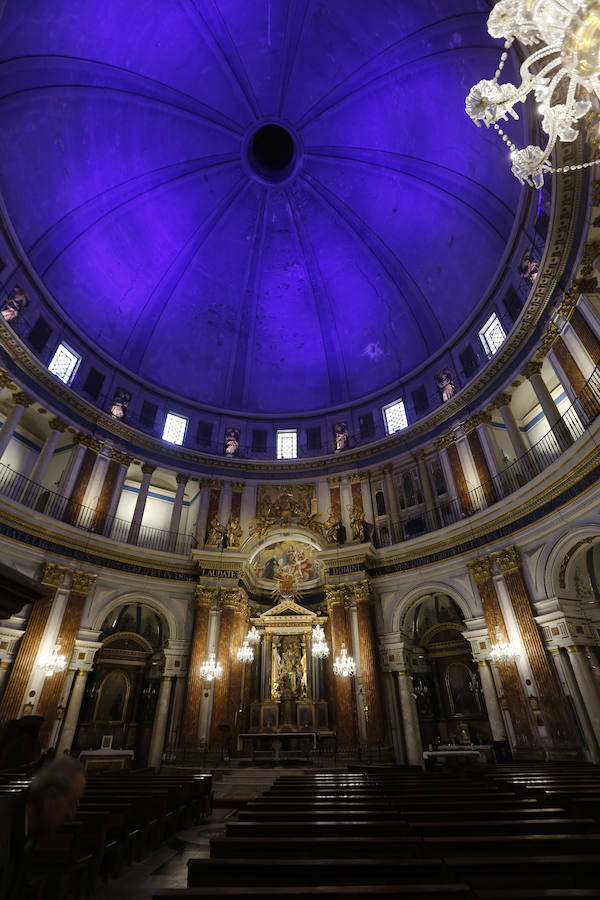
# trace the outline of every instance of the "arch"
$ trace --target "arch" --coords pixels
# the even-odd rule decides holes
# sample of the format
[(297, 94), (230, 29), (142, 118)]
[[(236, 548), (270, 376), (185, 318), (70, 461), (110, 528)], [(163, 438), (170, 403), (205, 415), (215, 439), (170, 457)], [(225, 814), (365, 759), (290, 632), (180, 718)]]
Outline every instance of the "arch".
[(471, 607), (467, 599), (454, 587), (442, 582), (427, 582), (422, 585), (414, 588), (395, 602), (391, 617), (392, 625), (392, 632), (407, 634), (407, 627), (408, 617), (418, 602), (426, 596), (433, 594), (444, 594), (451, 598), (457, 605), (466, 619), (472, 617), (477, 614)]
[(107, 616), (118, 607), (128, 603), (135, 604), (142, 604), (146, 605), (161, 615), (166, 619), (169, 629), (169, 640), (179, 638), (181, 629), (177, 628), (177, 620), (173, 613), (166, 605), (152, 595), (137, 591), (133, 591), (115, 597), (102, 606), (93, 619), (92, 629), (100, 632), (102, 624)]
[(325, 550), (330, 546), (323, 535), (319, 535), (311, 529), (295, 524), (284, 527), (280, 526), (273, 527), (265, 535), (255, 534), (251, 535), (242, 543), (242, 549), (249, 553), (249, 562), (251, 562), (257, 553), (272, 544), (282, 540), (296, 540), (300, 542), (307, 543), (314, 547), (317, 551)]
[(538, 563), (536, 573), (536, 583), (543, 584), (544, 590), (547, 597), (553, 597), (557, 596), (556, 572), (567, 553), (577, 545), (583, 546), (584, 542), (593, 543), (596, 539), (600, 540), (600, 524), (590, 523), (567, 529), (555, 543), (541, 554)]

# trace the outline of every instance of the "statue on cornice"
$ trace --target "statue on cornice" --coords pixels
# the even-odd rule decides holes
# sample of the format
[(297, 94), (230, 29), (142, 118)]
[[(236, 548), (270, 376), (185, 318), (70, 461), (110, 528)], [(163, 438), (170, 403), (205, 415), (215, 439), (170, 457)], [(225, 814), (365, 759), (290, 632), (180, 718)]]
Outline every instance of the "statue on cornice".
[(328, 518), (324, 524), (325, 531), (327, 542), (330, 544), (340, 543), (340, 539), (341, 521), (334, 515), (336, 514), (331, 509)]
[(223, 543), (223, 539), (225, 534), (225, 528), (220, 522), (216, 514), (211, 520), (209, 527), (206, 543), (206, 547), (221, 547)]
[(231, 548), (236, 548), (240, 547), (242, 535), (242, 529), (238, 518), (234, 517), (228, 524), (226, 528), (227, 546)]
[(362, 511), (354, 506), (350, 506), (348, 509), (353, 539), (360, 542), (365, 542), (365, 524)]

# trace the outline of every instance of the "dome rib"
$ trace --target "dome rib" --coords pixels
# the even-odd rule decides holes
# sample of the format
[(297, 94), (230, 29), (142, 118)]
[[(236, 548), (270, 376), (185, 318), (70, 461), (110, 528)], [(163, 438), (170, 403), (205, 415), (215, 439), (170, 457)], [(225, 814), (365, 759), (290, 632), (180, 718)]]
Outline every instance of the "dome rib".
[[(412, 319), (420, 335), (424, 345), (430, 354), (439, 344), (432, 341), (443, 342), (444, 338), (442, 327), (427, 298), (407, 269), (381, 237), (338, 196), (331, 191), (321, 182), (308, 172), (303, 172), (299, 177), (311, 191), (321, 197), (347, 225), (376, 260), (388, 277), (390, 284), (394, 286), (402, 300), (405, 309)], [(406, 290), (407, 296), (402, 292)]]
[[(282, 117), (287, 92), (292, 76), (300, 44), (308, 10), (311, 0), (288, 0), (288, 14), (286, 20), (285, 38), (280, 80), (279, 95), (277, 110), (278, 115)], [(294, 9), (290, 16), (290, 8)], [(291, 19), (292, 25), (288, 27)]]
[(130, 368), (139, 369), (150, 340), (156, 329), (169, 299), (184, 276), (195, 256), (211, 233), (215, 226), (249, 184), (248, 177), (243, 175), (217, 204), (212, 212), (194, 231), (161, 276), (144, 304), (128, 337), (120, 360)]
[[(102, 191), (71, 210), (58, 220), (37, 239), (27, 252), (40, 274), (44, 276), (68, 249), (103, 220), (133, 203), (146, 197), (153, 192), (179, 181), (187, 179), (204, 170), (232, 164), (239, 165), (239, 153), (230, 153), (217, 156), (184, 161), (167, 166), (163, 166), (126, 180)], [(153, 176), (157, 180), (152, 184)], [(151, 183), (144, 185), (145, 180)]]
[(216, 4), (210, 0), (203, 0), (203, 4), (208, 13), (208, 17), (200, 11), (197, 0), (183, 0), (183, 5), (191, 10), (201, 22), (206, 33), (213, 44), (218, 50), (248, 105), (249, 109), (256, 118), (261, 117), (260, 106), (252, 85), (228, 28)]

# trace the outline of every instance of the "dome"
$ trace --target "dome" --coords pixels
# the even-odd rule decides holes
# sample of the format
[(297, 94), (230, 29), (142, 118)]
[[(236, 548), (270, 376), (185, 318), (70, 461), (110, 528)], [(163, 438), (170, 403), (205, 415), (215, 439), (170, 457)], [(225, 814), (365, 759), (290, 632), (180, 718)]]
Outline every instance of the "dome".
[(502, 143), (492, 134), (477, 131), (463, 110), (469, 87), (496, 66), (498, 49), (486, 34), (487, 9), (474, 0), (396, 4), (387, 0), (307, 0), (297, 3), (182, 0), (93, 0), (75, 5), (69, 0), (9, 0), (4, 9), (0, 46), (3, 91), (0, 106), (0, 189), (26, 272), (47, 304), (86, 345), (120, 370), (168, 393), (218, 409), (268, 415), (325, 410), (389, 390), (453, 344), (490, 299), (512, 251), (522, 190), (509, 171)]

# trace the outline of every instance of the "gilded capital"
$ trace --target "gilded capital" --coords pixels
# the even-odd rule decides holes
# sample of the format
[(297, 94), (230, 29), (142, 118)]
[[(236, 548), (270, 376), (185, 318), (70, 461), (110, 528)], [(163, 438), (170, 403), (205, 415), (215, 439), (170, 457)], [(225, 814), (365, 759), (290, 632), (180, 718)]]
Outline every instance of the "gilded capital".
[(435, 448), (439, 451), (447, 448), (451, 446), (455, 443), (455, 436), (454, 431), (451, 431), (446, 434), (441, 436), (434, 441)]
[(356, 603), (370, 602), (372, 595), (372, 587), (370, 582), (366, 579), (349, 585), (348, 586)]
[(477, 584), (484, 583), (492, 578), (492, 564), (489, 556), (485, 556), (467, 563), (467, 567), (472, 574)]
[(111, 458), (118, 463), (125, 466), (129, 467), (133, 461), (133, 457), (132, 457), (123, 451), (116, 448), (112, 448), (111, 453)]
[(573, 310), (577, 305), (581, 291), (576, 282), (573, 282), (569, 288), (565, 293), (556, 311), (565, 318), (569, 318)]
[(145, 475), (149, 475), (151, 476), (154, 472), (156, 468), (156, 466), (146, 463), (144, 463), (141, 468), (142, 474)]
[(477, 424), (491, 424), (492, 420), (492, 416), (490, 412), (486, 409), (487, 410), (481, 410), (472, 417), (477, 421)]
[(540, 375), (542, 370), (542, 362), (538, 360), (531, 360), (524, 365), (521, 375), (528, 379), (533, 375)]
[(480, 424), (479, 419), (477, 415), (471, 415), (465, 420), (461, 423), (461, 427), (464, 433), (467, 434), (472, 431), (476, 429), (477, 425)]
[(92, 586), (95, 582), (97, 576), (77, 570), (74, 570), (72, 574), (72, 580), (71, 593), (78, 593), (87, 594)]
[(16, 405), (22, 406), (26, 408), (30, 406), (34, 401), (31, 397), (23, 391), (19, 391), (13, 395), (13, 400)]
[(344, 585), (334, 585), (326, 587), (326, 600), (328, 612), (330, 611), (333, 606), (345, 603), (346, 597), (346, 590)]
[(507, 392), (503, 392), (498, 394), (492, 404), (494, 408), (508, 407), (510, 403), (511, 398), (511, 394)]
[(220, 604), (222, 609), (231, 608), (247, 616), (249, 612), (249, 604), (245, 592), (241, 589), (237, 587), (235, 588), (222, 588), (220, 591)]
[(68, 568), (51, 563), (44, 563), (41, 578), (41, 583), (46, 586), (58, 588), (62, 583), (68, 571)]
[(549, 322), (538, 346), (538, 353), (543, 354), (547, 353), (552, 347), (559, 334), (559, 329), (555, 322)]
[(328, 485), (331, 487), (334, 487), (339, 485), (341, 480), (340, 476), (331, 476), (327, 478)]
[(209, 479), (209, 487), (213, 490), (221, 490), (223, 484), (222, 480), (216, 479)]
[(55, 417), (49, 420), (49, 427), (53, 430), (62, 433), (66, 430), (67, 424), (60, 419)]
[(196, 606), (201, 607), (210, 607), (212, 604), (216, 593), (216, 589), (202, 585), (196, 585), (195, 598)]
[(349, 478), (351, 484), (355, 483), (359, 483), (365, 479), (363, 473), (359, 472), (350, 473)]
[(187, 485), (190, 476), (186, 474), (177, 474), (176, 477), (176, 483), (179, 485)]
[(513, 545), (492, 554), (492, 557), (498, 566), (502, 573), (507, 573), (511, 571), (519, 569), (521, 566), (521, 561), (518, 549)]
[(422, 448), (417, 450), (413, 453), (413, 456), (417, 464), (422, 463), (424, 463), (425, 459), (425, 452)]
[(245, 482), (235, 481), (233, 482), (232, 483), (232, 491), (235, 492), (239, 493), (243, 492), (245, 486)]
[(0, 369), (0, 388), (10, 387), (13, 383), (11, 378), (7, 371), (3, 369)]

